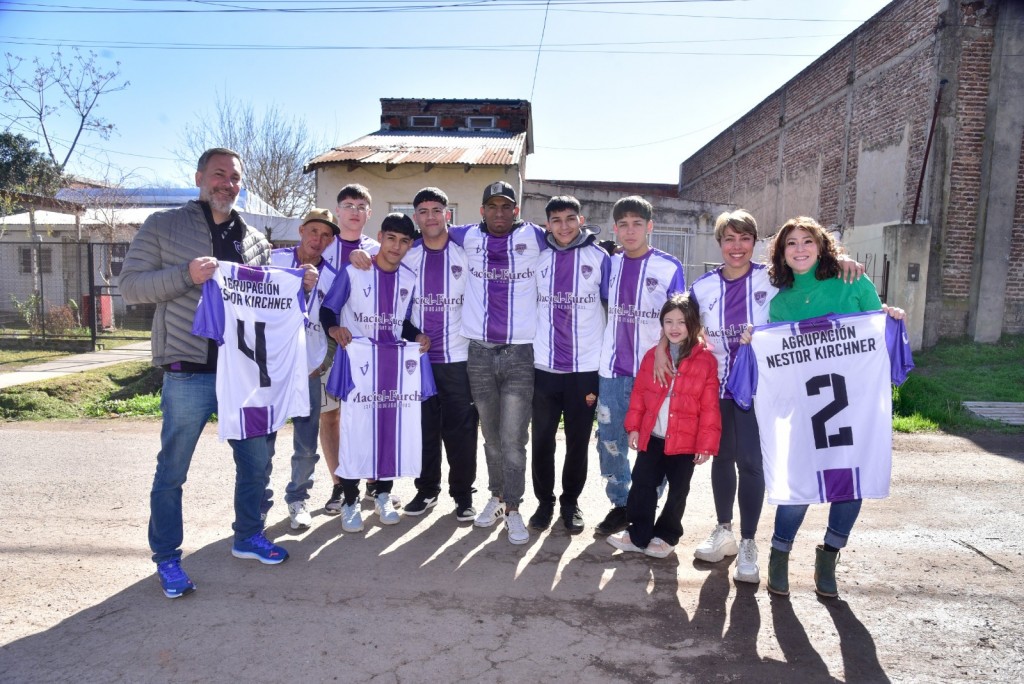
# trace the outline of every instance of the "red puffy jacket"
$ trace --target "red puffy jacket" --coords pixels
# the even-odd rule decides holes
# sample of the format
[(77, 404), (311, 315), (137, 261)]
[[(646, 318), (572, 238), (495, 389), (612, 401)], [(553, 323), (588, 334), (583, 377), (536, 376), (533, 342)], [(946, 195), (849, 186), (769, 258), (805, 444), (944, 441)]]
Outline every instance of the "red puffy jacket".
[[(696, 345), (679, 367), (673, 381), (673, 395), (670, 401), (668, 427), (665, 438), (665, 455), (707, 453), (718, 455), (721, 433), (721, 418), (719, 404), (718, 366), (715, 357), (701, 345)], [(662, 386), (653, 379), (655, 348), (645, 354), (636, 377), (624, 423), (627, 432), (637, 431), (639, 435), (638, 446), (641, 451), (646, 450), (661, 407), (670, 389)]]

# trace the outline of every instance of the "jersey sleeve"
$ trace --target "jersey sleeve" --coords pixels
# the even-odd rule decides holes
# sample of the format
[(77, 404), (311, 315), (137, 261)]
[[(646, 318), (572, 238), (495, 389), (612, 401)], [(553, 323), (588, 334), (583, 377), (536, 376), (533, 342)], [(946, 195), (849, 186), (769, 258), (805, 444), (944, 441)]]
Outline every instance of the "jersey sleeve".
[(676, 269), (668, 286), (666, 291), (668, 297), (686, 292), (685, 277), (681, 264)]
[(420, 368), (421, 390), (421, 395), (424, 400), (437, 394), (435, 380), (432, 372), (432, 368), (427, 352), (420, 355)]
[(466, 225), (457, 226), (449, 228), (449, 238), (458, 246), (463, 247), (466, 235), (470, 229), (477, 224), (468, 224)]
[(347, 399), (349, 393), (353, 390), (355, 386), (351, 376), (351, 363), (348, 353), (343, 349), (339, 347), (336, 352), (335, 359), (325, 387), (328, 394), (343, 400)]
[(223, 345), (224, 341), (223, 333), (225, 322), (225, 314), (223, 300), (220, 287), (216, 280), (212, 278), (204, 282), (201, 298), (195, 314), (193, 325), (192, 334), (201, 337), (212, 339), (219, 345)]
[(607, 303), (609, 296), (609, 285), (611, 270), (611, 257), (606, 254), (602, 257), (601, 266), (600, 296), (603, 303)]
[(339, 325), (339, 316), (342, 308), (350, 296), (351, 284), (348, 267), (339, 271), (321, 305), (320, 310), (320, 322), (325, 332), (335, 325)]
[(887, 347), (890, 359), (891, 382), (898, 386), (903, 384), (909, 373), (915, 366), (913, 361), (909, 339), (904, 320), (898, 320), (887, 315), (885, 335)]
[(751, 344), (744, 344), (739, 347), (734, 365), (726, 382), (726, 387), (737, 404), (742, 410), (749, 410), (752, 405), (752, 398), (757, 392), (758, 375), (756, 359)]

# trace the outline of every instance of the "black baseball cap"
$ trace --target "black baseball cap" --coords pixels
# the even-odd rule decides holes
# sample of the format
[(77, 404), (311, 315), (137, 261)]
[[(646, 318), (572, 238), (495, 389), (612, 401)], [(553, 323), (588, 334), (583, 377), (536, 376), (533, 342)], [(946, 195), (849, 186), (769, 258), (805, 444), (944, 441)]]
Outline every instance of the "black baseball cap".
[(510, 200), (513, 204), (517, 203), (515, 190), (510, 184), (504, 181), (496, 181), (487, 186), (484, 190), (482, 204), (486, 204), (489, 199), (496, 196), (504, 197)]

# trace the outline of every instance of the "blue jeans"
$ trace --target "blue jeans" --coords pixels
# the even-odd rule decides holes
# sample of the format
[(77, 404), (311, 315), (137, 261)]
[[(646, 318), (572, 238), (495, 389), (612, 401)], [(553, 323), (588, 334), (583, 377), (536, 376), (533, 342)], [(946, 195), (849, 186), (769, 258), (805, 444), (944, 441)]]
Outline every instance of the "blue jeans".
[(631, 377), (617, 377), (613, 378), (599, 377), (597, 444), (601, 474), (606, 481), (605, 490), (612, 505), (616, 507), (626, 507), (631, 480), (631, 473), (628, 455), (628, 434), (623, 425), (635, 379)]
[(476, 342), (470, 342), (467, 367), (473, 400), (479, 413), (481, 434), (483, 434), (490, 492), (515, 510), (522, 501), (525, 487), (526, 445), (528, 441), (534, 383), (533, 344), (501, 345), (490, 349)]
[[(163, 418), (160, 449), (151, 494), (151, 515), (149, 525), (149, 539), (153, 561), (157, 563), (180, 558), (183, 538), (182, 507), (182, 491), (196, 444), (211, 415), (217, 411), (216, 376), (212, 373), (167, 372), (164, 376), (161, 403)], [(230, 441), (236, 466), (236, 476), (234, 496), (235, 521), (232, 526), (235, 541), (242, 541), (263, 530), (260, 514), (260, 503), (264, 493), (269, 455), (267, 436)]]
[[(862, 499), (834, 502), (830, 504), (828, 524), (824, 539), (824, 544), (842, 549), (847, 544), (848, 538), (857, 519), (862, 505)], [(783, 552), (790, 552), (797, 533), (804, 519), (808, 506), (809, 505), (779, 505), (776, 511), (775, 528), (771, 547)]]
[[(307, 500), (314, 481), (315, 467), (320, 457), (317, 452), (321, 403), (320, 391), (321, 383), (318, 375), (309, 378), (309, 386), (310, 414), (305, 417), (293, 417), (293, 454), (291, 458), (291, 478), (285, 489), (285, 504)], [(266, 514), (273, 505), (273, 491), (270, 487), (270, 479), (273, 467), (273, 458), (276, 452), (276, 432), (269, 436), (268, 443), (270, 457), (267, 464), (265, 496), (261, 506), (261, 513)]]

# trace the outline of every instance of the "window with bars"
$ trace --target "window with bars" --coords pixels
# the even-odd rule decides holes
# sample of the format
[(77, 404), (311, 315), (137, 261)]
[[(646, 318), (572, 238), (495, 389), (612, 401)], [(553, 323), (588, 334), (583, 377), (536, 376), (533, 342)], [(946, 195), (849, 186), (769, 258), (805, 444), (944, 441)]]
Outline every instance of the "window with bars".
[[(33, 273), (33, 262), (35, 250), (29, 247), (20, 247), (19, 252), (20, 274), (29, 274)], [(48, 247), (37, 247), (39, 255), (39, 264), (40, 272), (44, 274), (52, 274), (52, 248)]]

